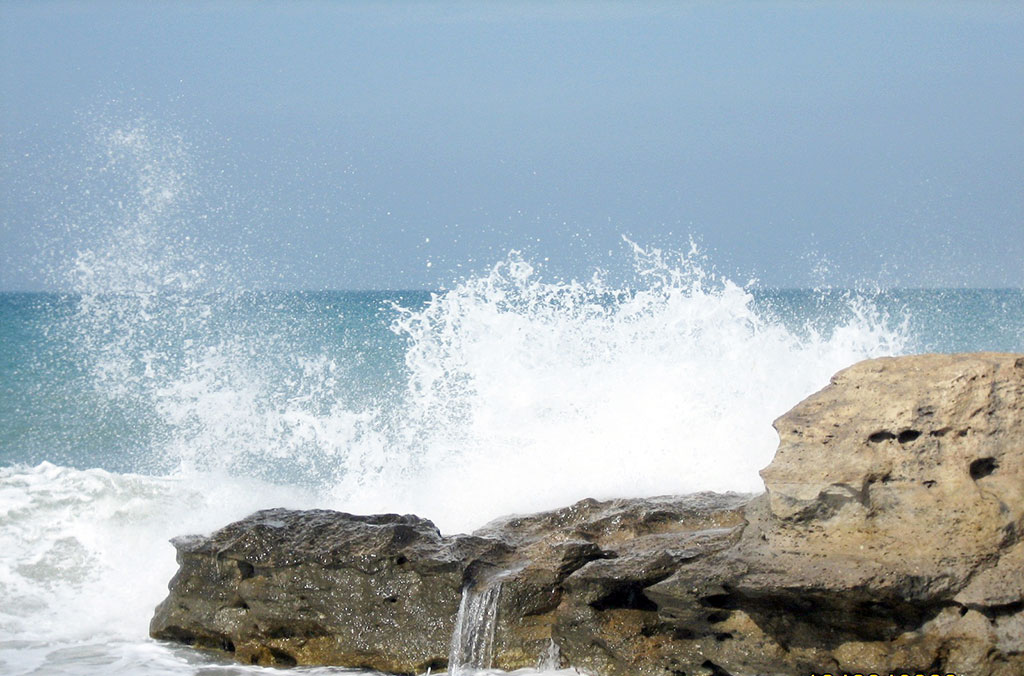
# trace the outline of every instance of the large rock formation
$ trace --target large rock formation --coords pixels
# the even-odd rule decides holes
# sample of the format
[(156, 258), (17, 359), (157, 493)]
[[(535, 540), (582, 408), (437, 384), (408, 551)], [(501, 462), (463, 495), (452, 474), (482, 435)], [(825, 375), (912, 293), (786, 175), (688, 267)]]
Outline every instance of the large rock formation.
[(301, 512), (273, 508), (258, 512), (207, 537), (188, 536), (174, 539), (180, 569), (170, 583), (171, 594), (158, 608), (150, 628), (153, 636), (231, 653), (241, 662), (289, 666), (299, 664), (340, 664), (396, 673), (419, 673), (445, 665), (467, 562), (478, 559), (496, 544), (472, 537), (443, 538), (431, 522), (412, 516), (383, 515), (364, 517), (322, 510)]
[(445, 667), (461, 597), (494, 588), (492, 664), (509, 670), (545, 661), (601, 676), (658, 676), (892, 671), (904, 669), (1005, 676), (1024, 674), (1024, 355), (918, 356), (862, 362), (836, 375), (830, 385), (775, 421), (781, 442), (774, 461), (762, 472), (767, 492), (759, 496), (699, 494), (685, 497), (583, 502), (561, 510), (498, 520), (470, 536), (442, 537), (430, 522), (410, 516), (359, 517), (331, 512), (263, 511), (206, 537), (176, 538), (180, 568), (150, 627), (153, 636), (224, 651), (247, 663), (334, 664), (410, 674)]
[(767, 491), (746, 506), (747, 524), (736, 546), (678, 570), (672, 577), (645, 590), (662, 614), (704, 606), (722, 611), (720, 629), (749, 644), (744, 655), (708, 646), (709, 660), (724, 670), (741, 673), (879, 672), (899, 668), (978, 674), (1024, 674), (1024, 572), (1020, 553), (1024, 531), (1024, 355), (952, 355), (930, 355), (863, 362), (835, 375), (831, 384), (776, 421), (781, 443), (772, 464), (762, 472)]
[(327, 511), (263, 510), (205, 537), (189, 536), (174, 539), (180, 569), (170, 583), (171, 595), (158, 607), (151, 625), (152, 636), (230, 653), (241, 662), (272, 665), (331, 664), (416, 675), (446, 667), (457, 613), (464, 586), (470, 594), (500, 577), (494, 664), (508, 669), (536, 665), (550, 650), (557, 621), (577, 623), (578, 609), (563, 617), (566, 597), (578, 597), (587, 612), (654, 605), (643, 597), (642, 588), (669, 576), (679, 562), (729, 545), (743, 523), (742, 507), (750, 496), (704, 494), (681, 497), (601, 502), (587, 500), (561, 510), (500, 520), (469, 536), (442, 537), (432, 523), (414, 516), (382, 515), (366, 517)]

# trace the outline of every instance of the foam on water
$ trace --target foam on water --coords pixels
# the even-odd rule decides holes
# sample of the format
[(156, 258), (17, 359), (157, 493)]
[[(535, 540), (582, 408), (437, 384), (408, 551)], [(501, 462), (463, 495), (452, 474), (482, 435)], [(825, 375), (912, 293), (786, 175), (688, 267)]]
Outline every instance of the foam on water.
[(0, 595), (5, 599), (0, 611), (0, 663), (5, 673), (111, 673), (119, 660), (132, 658), (121, 649), (146, 653), (142, 648), (124, 646), (146, 643), (149, 616), (166, 592), (166, 584), (177, 568), (169, 538), (187, 532), (207, 532), (223, 524), (223, 518), (236, 519), (259, 508), (267, 501), (301, 507), (313, 504), (298, 491), (236, 478), (227, 479), (209, 475), (203, 480), (118, 474), (97, 469), (79, 470), (44, 463), (36, 467), (0, 467)]
[(824, 334), (810, 322), (795, 330), (757, 306), (750, 292), (726, 279), (708, 277), (686, 255), (671, 263), (663, 253), (634, 248), (641, 288), (610, 288), (598, 277), (586, 282), (546, 282), (518, 253), (419, 307), (394, 309), (392, 328), (406, 343), (404, 388), (362, 402), (349, 395), (347, 352), (319, 355), (289, 341), (287, 332), (249, 313), (238, 321), (259, 323), (258, 330), (230, 323), (215, 329), (208, 318), (237, 299), (223, 296), (187, 297), (168, 293), (148, 305), (135, 296), (92, 296), (82, 307), (118, 305), (117, 322), (143, 324), (152, 336), (133, 344), (134, 327), (82, 335), (89, 322), (76, 317), (84, 362), (94, 359), (95, 380), (114, 406), (126, 407), (153, 427), (148, 448), (140, 449), (139, 470), (163, 466), (184, 477), (214, 471), (318, 490), (326, 505), (358, 512), (403, 511), (429, 516), (446, 531), (467, 530), (503, 513), (551, 508), (585, 497), (635, 496), (708, 490), (760, 490), (758, 471), (770, 461), (776, 442), (772, 419), (824, 384), (833, 372), (858, 360), (902, 351), (906, 336), (863, 300), (853, 300)]
[[(402, 415), (407, 442), (418, 464), (414, 484), (401, 494), (409, 507), (432, 515), (447, 527), (466, 527), (482, 517), (559, 505), (583, 497), (637, 496), (702, 490), (760, 490), (758, 471), (769, 462), (777, 440), (771, 420), (825, 383), (833, 372), (862, 358), (900, 352), (904, 335), (863, 301), (852, 301), (847, 313), (824, 336), (809, 325), (796, 332), (756, 308), (751, 292), (698, 266), (698, 254), (673, 255), (632, 246), (640, 288), (609, 288), (599, 276), (587, 282), (545, 283), (528, 261), (514, 254), (485, 274), (434, 298), (421, 310), (405, 310), (393, 327), (408, 337), (408, 397)], [(442, 486), (458, 486), (457, 494), (437, 497)]]
[[(296, 329), (290, 300), (252, 294), (197, 241), (196, 223), (185, 218), (193, 191), (188, 154), (179, 139), (160, 137), (148, 123), (100, 129), (102, 202), (111, 208), (88, 224), (88, 242), (69, 254), (58, 276), (76, 292), (75, 309), (56, 331), (92, 382), (99, 418), (114, 411), (127, 420), (135, 475), (43, 465), (0, 468), (0, 664), (10, 673), (203, 672), (209, 661), (146, 641), (148, 621), (176, 567), (169, 537), (214, 529), (261, 507), (321, 507), (358, 512), (413, 512), (432, 519), (446, 532), (466, 531), (502, 514), (556, 507), (584, 497), (606, 498), (713, 490), (759, 491), (758, 471), (770, 461), (777, 441), (771, 421), (844, 367), (863, 358), (902, 352), (908, 337), (898, 321), (856, 296), (827, 318), (810, 311), (794, 325), (757, 303), (751, 290), (717, 274), (698, 251), (666, 252), (627, 243), (635, 274), (629, 284), (612, 284), (598, 274), (584, 281), (550, 281), (531, 261), (516, 253), (420, 305), (394, 306), (385, 317), (405, 348), (398, 389), (381, 385), (374, 396), (358, 395), (353, 373), (366, 354), (342, 336), (328, 350)], [(330, 332), (332, 327), (317, 323), (310, 332)]]
[[(581, 498), (761, 488), (757, 472), (770, 460), (776, 442), (771, 420), (824, 383), (837, 370), (862, 358), (900, 352), (906, 333), (865, 301), (853, 297), (839, 315), (823, 318), (810, 313), (794, 328), (757, 305), (750, 290), (718, 275), (694, 247), (682, 254), (624, 244), (635, 273), (628, 284), (610, 284), (598, 273), (586, 281), (547, 281), (529, 260), (514, 252), (484, 274), (467, 279), (421, 306), (397, 307), (390, 314), (392, 329), (405, 342), (405, 387), (366, 398), (352, 395), (352, 367), (363, 355), (344, 341), (314, 341), (290, 327), (289, 302), (251, 295), (225, 261), (198, 244), (204, 233), (194, 221), (195, 183), (191, 149), (180, 137), (142, 119), (126, 125), (94, 125), (96, 180), (83, 179), (84, 191), (102, 196), (81, 249), (70, 252), (60, 275), (78, 294), (78, 304), (64, 328), (76, 361), (86, 366), (102, 401), (149, 431), (133, 465), (138, 471), (189, 474), (218, 472), (317, 489), (328, 505), (358, 511), (411, 511), (433, 518), (446, 530), (465, 530), (503, 513), (553, 507)], [(330, 331), (322, 324), (306, 333)]]

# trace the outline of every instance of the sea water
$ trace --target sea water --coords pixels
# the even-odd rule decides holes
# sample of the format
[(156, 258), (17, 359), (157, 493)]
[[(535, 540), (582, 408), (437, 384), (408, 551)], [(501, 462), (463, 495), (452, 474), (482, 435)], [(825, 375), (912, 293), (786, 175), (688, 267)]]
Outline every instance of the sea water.
[(1024, 351), (1024, 293), (1020, 290), (915, 290), (769, 289), (725, 278), (698, 251), (666, 252), (627, 242), (622, 250), (634, 272), (627, 282), (612, 283), (598, 271), (580, 280), (548, 280), (540, 263), (513, 252), (443, 291), (281, 292), (247, 288), (228, 268), (210, 264), (187, 235), (189, 221), (175, 204), (189, 194), (178, 157), (134, 130), (107, 134), (115, 168), (131, 175), (107, 217), (89, 220), (91, 239), (67, 252), (55, 273), (65, 293), (0, 293), (0, 672), (7, 674), (225, 674), (263, 671), (147, 638), (148, 623), (176, 568), (170, 537), (211, 531), (262, 507), (329, 508), (359, 513), (413, 513), (432, 519), (446, 533), (466, 532), (501, 514), (559, 507), (580, 499), (678, 494), (699, 490), (761, 491), (758, 471), (769, 463), (778, 442), (771, 421), (827, 382), (832, 373), (864, 358), (928, 351)]
[(867, 297), (848, 292), (745, 290), (726, 281), (709, 287), (688, 286), (680, 279), (631, 290), (544, 283), (534, 278), (527, 262), (515, 256), (446, 293), (253, 293), (199, 296), (1, 294), (0, 305), (0, 670), (6, 673), (232, 673), (212, 658), (146, 639), (148, 621), (176, 568), (170, 536), (207, 532), (263, 507), (324, 507), (356, 512), (412, 512), (432, 519), (446, 532), (465, 532), (500, 514), (558, 507), (578, 499), (681, 493), (703, 489), (756, 491), (777, 442), (771, 420), (826, 383), (833, 372), (862, 358), (929, 350), (1024, 350), (1024, 295), (1019, 291), (886, 291)]

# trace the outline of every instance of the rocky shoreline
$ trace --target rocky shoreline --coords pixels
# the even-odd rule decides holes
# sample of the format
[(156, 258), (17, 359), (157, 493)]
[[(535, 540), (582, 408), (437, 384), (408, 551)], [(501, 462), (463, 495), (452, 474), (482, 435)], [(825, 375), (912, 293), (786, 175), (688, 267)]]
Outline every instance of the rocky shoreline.
[(328, 664), (410, 675), (483, 663), (499, 668), (570, 667), (595, 676), (669, 676), (918, 671), (1003, 676), (1024, 674), (1024, 355), (926, 355), (865, 361), (837, 374), (829, 385), (775, 421), (781, 442), (773, 462), (762, 471), (766, 492), (760, 495), (710, 494), (599, 502), (589, 499), (556, 511), (499, 519), (470, 535), (442, 536), (430, 521), (414, 516), (359, 516), (327, 511), (263, 510), (212, 534), (174, 539), (180, 567), (150, 625), (151, 636), (224, 652), (247, 664)]

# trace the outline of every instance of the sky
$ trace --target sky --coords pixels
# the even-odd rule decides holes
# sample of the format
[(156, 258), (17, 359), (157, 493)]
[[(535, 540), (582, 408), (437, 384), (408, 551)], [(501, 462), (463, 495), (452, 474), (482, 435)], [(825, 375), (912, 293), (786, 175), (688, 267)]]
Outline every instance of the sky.
[[(695, 241), (718, 271), (738, 281), (778, 287), (871, 285), (925, 287), (1024, 287), (1024, 3), (858, 2), (493, 3), (447, 2), (76, 3), (0, 1), (0, 290), (58, 289), (68, 280), (55, 273), (110, 233), (140, 232), (232, 264), (246, 284), (260, 288), (347, 289), (439, 289), (487, 269), (516, 249), (552, 279), (588, 278), (597, 270), (629, 276), (629, 243), (683, 252)], [(170, 195), (171, 205), (152, 203), (152, 195)]]

